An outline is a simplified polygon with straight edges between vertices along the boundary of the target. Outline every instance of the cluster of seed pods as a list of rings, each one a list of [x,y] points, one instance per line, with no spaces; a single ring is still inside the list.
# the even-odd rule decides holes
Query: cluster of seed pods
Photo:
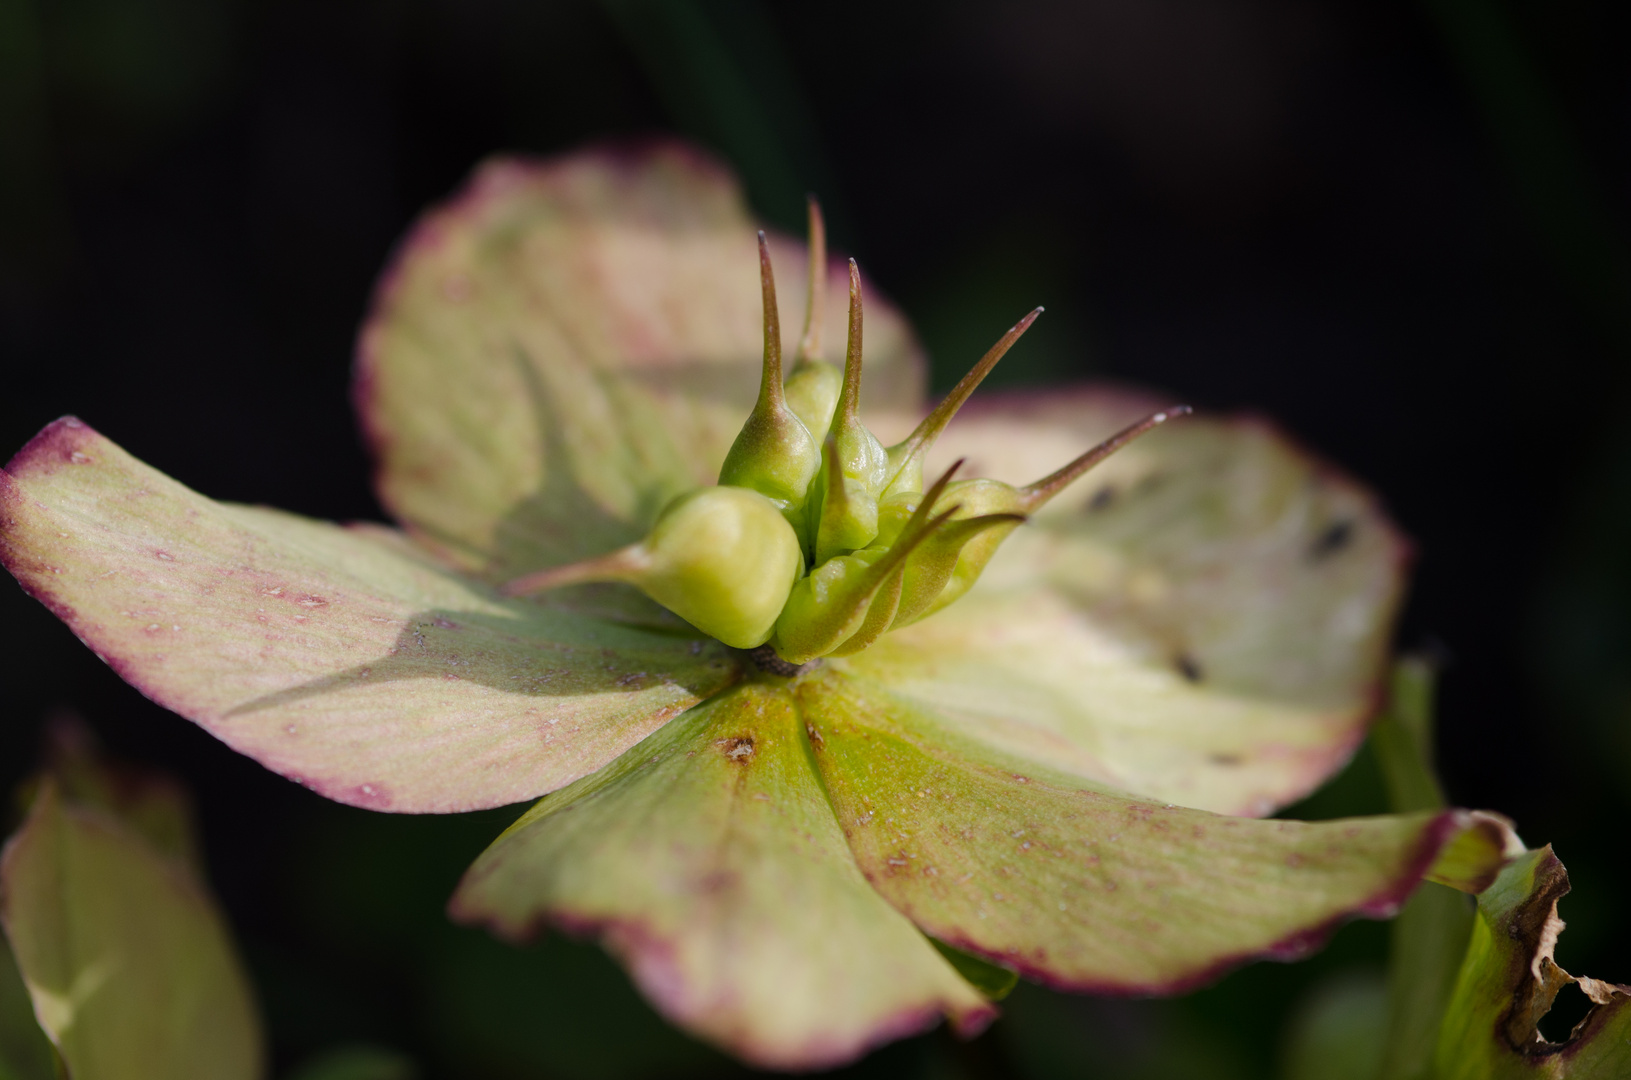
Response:
[[[618,581],[633,584],[670,611],[727,645],[750,650],[768,645],[787,669],[821,657],[850,655],[866,648],[885,633],[931,615],[968,592],[1009,532],[1077,478],[1132,439],[1190,410],[1184,405],[1147,416],[1037,482],[1021,487],[990,479],[954,480],[960,461],[924,489],[924,459],[935,441],[982,380],[1042,311],[1036,308],[1006,333],[902,442],[886,448],[859,420],[863,311],[860,279],[855,260],[850,260],[848,339],[843,369],[818,357],[826,258],[821,213],[811,201],[809,298],[798,360],[784,378],[780,325],[773,275],[764,233],[758,235],[764,314],[763,370],[757,402],[723,462],[717,485],[683,494],[663,509],[646,539],[607,555],[526,575],[504,587],[507,594],[520,595],[583,582]]]

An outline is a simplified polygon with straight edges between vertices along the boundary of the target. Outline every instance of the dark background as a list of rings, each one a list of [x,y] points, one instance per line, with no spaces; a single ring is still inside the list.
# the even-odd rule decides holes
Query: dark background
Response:
[[[942,389],[1017,315],[1041,302],[1049,312],[993,379],[1016,384],[1106,375],[1164,387],[1203,407],[1262,411],[1378,489],[1419,548],[1413,592],[1398,640],[1445,657],[1439,756],[1454,801],[1511,813],[1530,844],[1553,842],[1575,878],[1558,959],[1572,971],[1631,981],[1631,931],[1620,917],[1631,866],[1623,821],[1631,805],[1631,278],[1625,245],[1631,157],[1631,58],[1621,5],[1611,1],[1010,0],[1000,3],[800,5],[735,0],[323,0],[0,0],[0,459],[58,414],[73,411],[150,463],[209,495],[338,519],[380,517],[346,398],[351,342],[374,275],[412,216],[497,149],[555,153],[597,138],[679,130],[734,163],[765,219],[797,230],[805,190],[823,196],[837,248],[853,252],[919,325]],[[9,581],[0,586],[0,782],[15,783],[33,766],[41,721],[63,707],[80,712],[119,755],[179,773],[197,794],[213,880],[242,939],[269,1017],[280,1071],[325,1047],[357,1040],[401,1048],[434,1077],[693,1075],[729,1067],[661,1026],[594,949],[557,941],[516,952],[444,923],[439,910],[459,872],[515,811],[442,819],[392,818],[339,808],[272,776],[131,691]],[[1183,1003],[1101,1003],[1022,989],[993,1033],[965,1046],[937,1034],[883,1051],[857,1071],[896,1076],[1271,1076],[1286,1028],[1316,983],[1364,978],[1382,962],[1386,930],[1358,924],[1309,965],[1258,965]],[[1374,766],[1365,753],[1308,814],[1381,810]]]

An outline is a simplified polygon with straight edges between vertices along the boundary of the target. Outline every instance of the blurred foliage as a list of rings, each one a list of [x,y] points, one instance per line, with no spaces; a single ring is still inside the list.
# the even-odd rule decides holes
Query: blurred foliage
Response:
[[[1386,1043],[1387,989],[1379,971],[1362,969],[1340,973],[1315,987],[1292,1015],[1287,1030],[1281,1068],[1284,1080],[1376,1080],[1380,1076],[1394,1075],[1379,1072]]]
[[[56,1057],[49,1041],[34,1018],[32,1002],[5,935],[0,932],[0,1080],[50,1080],[57,1074]]]

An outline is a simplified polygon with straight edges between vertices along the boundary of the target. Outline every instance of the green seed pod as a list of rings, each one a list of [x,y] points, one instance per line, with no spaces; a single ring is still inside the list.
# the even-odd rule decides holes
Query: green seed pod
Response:
[[[781,659],[800,664],[821,655],[854,653],[868,646],[891,626],[898,610],[908,558],[956,512],[956,506],[934,513],[936,502],[951,475],[949,471],[919,503],[888,544],[878,544],[827,560],[795,584],[776,626],[772,643]]]
[[[841,391],[828,436],[828,451],[823,458],[824,481],[815,489],[823,493],[814,545],[816,563],[871,545],[878,534],[878,500],[889,474],[889,458],[881,444],[861,422],[858,413],[862,358],[862,301],[857,264],[852,259],[849,264],[850,284],[849,333]]]
[[[760,392],[754,408],[727,455],[719,476],[719,484],[754,490],[772,501],[800,537],[806,533],[805,502],[821,463],[821,446],[787,403],[783,382],[781,340],[774,283],[765,236],[761,231],[759,239],[764,316],[764,358]]]
[[[767,641],[804,565],[798,538],[777,507],[764,496],[744,488],[721,486],[700,489],[674,499],[660,514],[650,534],[643,541],[595,559],[542,571],[510,583],[502,590],[509,595],[522,595],[571,584],[599,581],[620,581],[635,585],[651,598],[700,630],[735,648],[754,648]]]
[[[941,610],[969,592],[1006,537],[1025,519],[1030,507],[1023,490],[995,480],[979,479],[953,484],[941,501],[962,504],[937,545],[924,545],[917,571],[909,604],[905,604],[894,625],[903,626]]]
[[[867,645],[886,629],[894,619],[907,557],[951,515],[949,511],[930,520],[926,504],[913,517],[897,542],[888,547],[877,545],[826,561],[794,585],[774,632],[773,645],[780,658],[796,664],[829,654],[873,625],[877,630],[863,635]],[[882,605],[874,616],[875,605]]]
[[[1169,420],[1191,413],[1189,406],[1179,406],[1151,415],[1113,435],[1047,477],[1019,489],[996,480],[978,479],[950,485],[939,501],[942,506],[958,505],[951,528],[982,519],[991,523],[967,537],[957,557],[956,563],[938,596],[910,618],[897,618],[897,626],[929,616],[959,599],[971,589],[1003,541],[1018,523],[1029,517],[1088,470],[1130,442]],[[920,593],[928,588],[925,578]]]
[[[817,359],[800,359],[785,378],[784,395],[788,406],[811,433],[828,431],[838,403],[843,380],[843,370],[834,363]]]
[[[817,200],[812,195],[808,199],[808,264],[806,315],[796,361],[785,380],[785,395],[788,405],[811,433],[817,435],[827,432],[838,401],[843,375],[839,366],[820,359],[826,293],[827,267],[824,221]]]

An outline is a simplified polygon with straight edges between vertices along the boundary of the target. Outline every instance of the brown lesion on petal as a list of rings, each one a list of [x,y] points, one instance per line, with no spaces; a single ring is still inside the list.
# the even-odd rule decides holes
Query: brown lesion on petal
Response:
[[[1181,650],[1174,657],[1173,666],[1186,682],[1193,684],[1199,684],[1205,678],[1205,671],[1203,667],[1193,654],[1186,650]]]
[[[1567,871],[1549,848],[1535,871],[1535,882],[1529,896],[1494,928],[1497,934],[1507,934],[1520,948],[1513,958],[1515,968],[1510,977],[1514,987],[1511,1006],[1499,1021],[1498,1029],[1512,1050],[1531,1059],[1567,1054],[1590,1040],[1614,1015],[1631,1004],[1631,987],[1586,977],[1574,977],[1556,963],[1553,952],[1565,923],[1557,913],[1558,903],[1571,889]],[[1549,1042],[1539,1031],[1539,1024],[1550,1011],[1559,992],[1572,983],[1578,985],[1594,1005],[1561,1042]]]
[[[1352,546],[1357,528],[1357,522],[1352,519],[1344,518],[1331,523],[1321,530],[1310,545],[1308,551],[1309,562],[1318,563],[1327,560]]]
[[[1553,955],[1558,937],[1564,925],[1557,913],[1558,902],[1570,889],[1567,872],[1554,855],[1537,868],[1535,887],[1527,902],[1511,913],[1499,929],[1522,946],[1522,954],[1530,958],[1526,973],[1515,973],[1516,986],[1511,1007],[1501,1021],[1501,1029],[1509,1045],[1516,1050],[1523,1050],[1543,1042],[1538,1031],[1539,1022],[1550,1010],[1558,992],[1573,979],[1555,963]]]
[[[758,671],[783,678],[793,678],[816,666],[821,661],[815,660],[800,664],[795,664],[785,660],[778,654],[773,646],[768,643],[746,651],[747,656]]]

